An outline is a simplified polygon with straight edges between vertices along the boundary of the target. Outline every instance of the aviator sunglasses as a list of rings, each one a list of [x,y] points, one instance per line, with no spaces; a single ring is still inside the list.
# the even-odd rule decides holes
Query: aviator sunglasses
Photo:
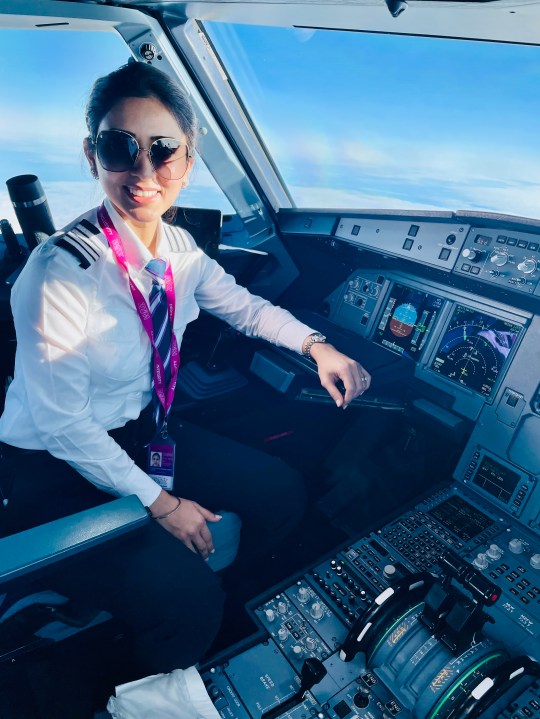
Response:
[[[141,147],[135,137],[126,131],[113,129],[101,131],[94,142],[99,162],[106,171],[113,172],[123,172],[128,171],[134,167],[141,152],[147,152],[154,171],[161,177],[168,180],[178,180],[183,178],[187,171],[190,154],[187,144],[176,139],[167,137],[158,138],[152,142],[148,149]]]

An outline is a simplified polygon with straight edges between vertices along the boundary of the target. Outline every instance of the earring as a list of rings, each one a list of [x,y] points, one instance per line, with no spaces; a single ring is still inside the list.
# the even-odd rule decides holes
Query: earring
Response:
[[[98,179],[98,175],[97,168],[94,166],[93,165],[90,169],[91,175],[94,179]]]

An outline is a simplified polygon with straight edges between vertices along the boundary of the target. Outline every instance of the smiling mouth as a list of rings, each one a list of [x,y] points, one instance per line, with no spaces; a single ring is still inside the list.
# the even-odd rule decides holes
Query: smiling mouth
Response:
[[[143,190],[139,188],[132,186],[127,186],[126,189],[129,195],[134,198],[146,199],[150,199],[156,197],[160,194],[159,190]]]

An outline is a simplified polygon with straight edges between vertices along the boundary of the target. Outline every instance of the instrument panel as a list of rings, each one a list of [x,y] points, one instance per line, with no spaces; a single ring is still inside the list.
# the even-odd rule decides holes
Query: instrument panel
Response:
[[[411,509],[318,562],[306,572],[254,601],[250,609],[261,631],[248,647],[238,645],[203,671],[203,679],[222,718],[287,719],[507,719],[540,718],[540,454],[540,379],[537,361],[540,338],[540,318],[507,293],[496,300],[485,297],[476,281],[501,283],[512,292],[536,293],[536,275],[522,257],[506,261],[509,275],[492,273],[498,234],[493,230],[439,218],[430,222],[381,219],[338,218],[333,226],[330,236],[378,253],[372,267],[366,254],[349,276],[323,300],[325,320],[358,341],[358,358],[372,356],[374,348],[415,370],[410,380],[413,410],[425,412],[429,421],[451,427],[451,418],[471,420],[451,485],[427,496]],[[386,255],[413,258],[424,266],[421,274],[394,268],[382,269]],[[308,666],[312,660],[325,670],[305,693]],[[468,274],[467,290],[450,276],[454,273]],[[317,216],[312,223],[302,223],[317,237]],[[515,252],[531,252],[516,237]],[[472,592],[463,599],[457,584]],[[524,281],[509,282],[521,274],[529,276]],[[336,252],[334,238],[327,243]]]
[[[539,538],[522,525],[499,517],[490,502],[480,500],[456,484],[434,492],[375,531],[364,535],[319,561],[302,574],[253,601],[248,607],[261,631],[251,641],[236,646],[201,669],[202,678],[222,719],[276,719],[281,716],[302,719],[519,719],[540,717],[540,554]]]
[[[540,296],[540,222],[531,219],[497,215],[490,213],[452,212],[412,213],[359,213],[331,218],[325,212],[313,213],[294,211],[280,211],[280,227],[284,234],[317,236],[333,238],[330,242],[340,242],[390,257],[396,257],[469,280],[482,286],[487,284],[521,295]]]
[[[409,274],[391,271],[383,274],[378,270],[361,269],[356,271],[335,291],[325,300],[330,309],[329,318],[338,325],[416,364],[415,376],[453,398],[453,408],[459,415],[476,420],[485,403],[494,400],[522,340],[532,316],[530,313],[496,302],[488,303],[485,299],[467,292],[459,292],[447,285],[417,278]]]
[[[395,282],[389,291],[383,311],[373,333],[372,339],[376,343],[411,359],[420,358],[423,350],[437,323],[437,319],[445,305],[445,300],[441,297],[419,289]]]
[[[524,326],[456,303],[449,321],[446,325],[431,364],[430,369],[455,382],[487,397],[491,395],[498,378],[507,366],[511,352]]]

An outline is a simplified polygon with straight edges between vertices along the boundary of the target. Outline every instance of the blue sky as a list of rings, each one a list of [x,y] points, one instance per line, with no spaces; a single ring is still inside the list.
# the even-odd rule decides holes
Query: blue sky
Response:
[[[299,205],[350,207],[418,207],[446,209],[485,209],[540,217],[540,150],[537,119],[540,114],[540,48],[437,39],[290,29],[219,25],[206,25],[235,82],[245,100]]]
[[[407,37],[209,24],[211,36],[271,152],[298,206],[367,208],[482,209],[540,217],[540,146],[537,127],[540,114],[540,52],[539,48]],[[87,171],[80,144],[85,134],[84,111],[87,95],[95,79],[126,61],[129,53],[120,38],[112,33],[1,30],[4,62],[0,85],[3,108],[0,114],[0,216],[14,220],[4,183],[10,176],[31,172],[41,177],[58,227],[100,201],[101,194]],[[201,161],[182,203],[230,210]]]
[[[3,49],[3,67],[0,76],[0,96],[3,100],[0,115],[0,217],[6,217],[18,228],[4,182],[12,176],[29,173],[37,175],[44,186],[56,226],[60,227],[100,202],[102,195],[96,182],[90,177],[82,149],[82,141],[86,133],[84,114],[88,94],[95,80],[126,62],[130,52],[116,33],[99,33],[66,31],[0,30]],[[182,196],[183,205],[218,207],[225,211],[232,211],[227,200],[216,188],[200,159],[193,175],[195,182]]]

